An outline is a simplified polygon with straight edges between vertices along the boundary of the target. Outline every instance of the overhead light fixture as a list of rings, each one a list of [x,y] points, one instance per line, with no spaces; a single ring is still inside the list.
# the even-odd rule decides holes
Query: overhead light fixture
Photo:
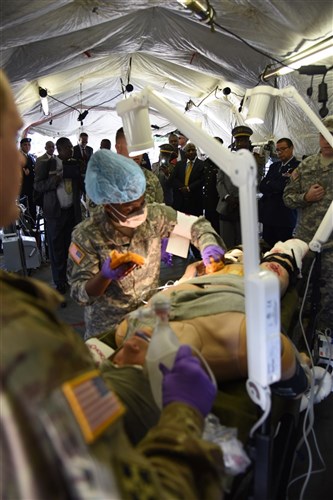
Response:
[[[327,39],[314,45],[302,52],[291,57],[282,63],[283,65],[271,69],[265,70],[261,77],[263,81],[266,81],[273,77],[285,75],[299,69],[303,66],[311,65],[317,62],[333,56],[333,35]]]
[[[41,104],[44,115],[48,116],[49,114],[49,107],[48,103],[47,90],[41,87],[39,87],[39,95],[41,100]]]
[[[308,105],[294,87],[290,86],[280,89],[275,88],[267,85],[266,86],[262,85],[246,91],[244,99],[244,103],[248,105],[248,113],[245,119],[245,123],[249,125],[264,123],[265,116],[271,97],[292,98],[299,106],[329,143],[333,148],[333,137],[317,115],[315,113]]]
[[[88,114],[88,110],[84,110],[86,111],[80,113],[77,119],[77,120],[81,122],[81,126],[83,125],[83,121],[86,117]]]
[[[178,0],[178,4],[179,3],[186,8],[192,11],[196,16],[198,18],[203,22],[209,24],[213,22],[215,15],[214,9],[210,6],[209,1],[203,0]]]

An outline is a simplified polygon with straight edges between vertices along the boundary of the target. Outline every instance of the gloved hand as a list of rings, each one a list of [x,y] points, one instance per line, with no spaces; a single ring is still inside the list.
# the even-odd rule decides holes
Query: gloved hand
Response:
[[[161,261],[165,264],[170,267],[173,265],[172,256],[173,255],[166,251],[166,249],[168,242],[168,238],[162,238],[161,241]]]
[[[207,266],[211,263],[210,258],[212,257],[215,262],[218,262],[223,261],[225,250],[219,246],[217,245],[210,245],[206,247],[201,251],[201,255],[205,266]]]
[[[173,402],[183,402],[198,410],[204,417],[210,412],[217,390],[207,374],[202,367],[198,358],[193,356],[190,346],[186,345],[182,345],[178,350],[173,367],[171,370],[161,363],[159,367],[163,375],[162,393],[163,403],[163,407]]]
[[[104,262],[101,269],[101,273],[104,278],[109,279],[115,281],[122,279],[129,271],[133,264],[129,263],[123,264],[114,269],[111,269],[111,257],[108,257]]]

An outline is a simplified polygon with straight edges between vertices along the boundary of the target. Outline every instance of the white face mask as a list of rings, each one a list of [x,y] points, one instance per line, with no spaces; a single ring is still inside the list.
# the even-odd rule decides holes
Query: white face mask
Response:
[[[125,218],[125,220],[121,220],[120,217],[114,214],[118,221],[119,225],[130,228],[135,228],[144,223],[147,217],[147,208],[146,204],[143,208],[135,212],[134,212]],[[115,207],[112,207],[112,211],[113,210],[119,214],[124,219],[124,215],[119,212]]]

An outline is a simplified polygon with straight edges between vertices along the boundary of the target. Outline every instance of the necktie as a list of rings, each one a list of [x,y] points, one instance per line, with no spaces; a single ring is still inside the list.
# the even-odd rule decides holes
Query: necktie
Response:
[[[193,163],[190,161],[189,161],[186,166],[185,175],[185,186],[188,186],[189,182],[189,180],[193,166]]]
[[[84,148],[82,148],[82,154],[83,160],[86,165],[87,162],[87,156],[86,149]]]

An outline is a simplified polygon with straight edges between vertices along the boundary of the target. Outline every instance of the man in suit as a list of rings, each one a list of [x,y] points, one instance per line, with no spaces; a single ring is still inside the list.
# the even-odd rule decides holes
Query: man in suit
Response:
[[[291,238],[297,221],[297,210],[286,207],[283,200],[283,195],[284,189],[288,182],[292,172],[301,163],[293,156],[293,142],[288,138],[282,138],[276,142],[276,150],[279,161],[272,163],[269,168],[267,175],[262,180],[259,186],[259,191],[264,194],[259,201],[259,219],[263,224],[263,238],[271,247],[278,241],[284,241]]]
[[[92,148],[86,144],[88,144],[88,134],[84,132],[81,132],[79,138],[78,145],[74,146],[74,149],[73,158],[84,161],[85,169],[87,166],[87,164],[90,158],[93,153],[93,148]]]
[[[186,161],[186,155],[184,150],[179,144],[179,136],[175,133],[170,133],[168,139],[169,143],[174,149],[177,154],[177,158],[174,159],[173,162],[175,164],[179,161]]]
[[[35,222],[36,218],[36,205],[34,201],[33,194],[33,189],[35,173],[35,158],[30,154],[31,144],[31,138],[24,137],[20,142],[20,149],[25,158],[25,162],[22,168],[22,180],[20,196],[20,202],[26,206],[34,222]]]
[[[204,162],[197,157],[197,151],[196,146],[192,143],[188,143],[185,148],[186,157],[186,161],[181,161],[176,164],[172,174],[173,196],[173,208],[184,213],[199,216],[203,214],[203,195],[204,173]]]
[[[45,145],[45,153],[36,159],[35,172],[35,176],[41,164],[41,163],[45,161],[47,161],[54,156],[55,146],[55,144],[51,141],[47,141]]]
[[[36,192],[43,193],[43,211],[46,222],[46,227],[48,236],[49,250],[53,280],[59,293],[65,294],[67,286],[67,278],[66,276],[68,251],[71,240],[71,234],[74,226],[81,221],[81,212],[80,199],[83,188],[84,175],[82,162],[73,158],[73,146],[68,138],[63,137],[58,140],[56,144],[59,155],[41,163],[36,176],[35,183]]]

